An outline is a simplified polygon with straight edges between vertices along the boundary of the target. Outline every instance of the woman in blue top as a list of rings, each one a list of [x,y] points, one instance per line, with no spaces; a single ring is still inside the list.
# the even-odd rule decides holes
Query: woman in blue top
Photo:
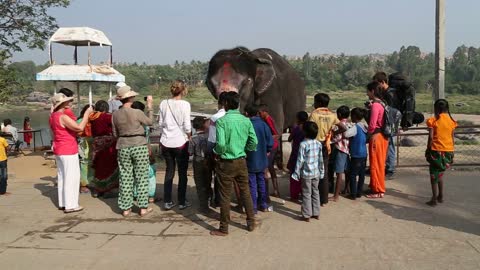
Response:
[[[367,149],[366,145],[367,141],[367,125],[361,122],[364,117],[366,113],[366,109],[357,108],[351,109],[351,120],[355,125],[357,130],[355,136],[351,138],[350,145],[350,153],[351,157],[350,166],[350,198],[353,200],[362,196],[363,188],[365,177],[365,173],[367,154]],[[357,175],[358,177],[358,184],[357,181]]]

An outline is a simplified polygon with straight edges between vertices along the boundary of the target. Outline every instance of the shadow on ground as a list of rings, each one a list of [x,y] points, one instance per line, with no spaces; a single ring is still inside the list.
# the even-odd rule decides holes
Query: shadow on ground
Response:
[[[480,223],[466,219],[460,216],[449,213],[432,211],[434,209],[423,209],[399,205],[377,200],[375,201],[371,200],[365,202],[380,210],[385,214],[397,219],[417,222],[432,226],[437,226],[462,232],[478,235],[480,235]]]

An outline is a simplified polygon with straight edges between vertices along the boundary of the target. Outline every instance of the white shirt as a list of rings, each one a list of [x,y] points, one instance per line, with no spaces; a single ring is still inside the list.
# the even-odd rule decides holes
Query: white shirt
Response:
[[[123,104],[122,105],[121,101],[114,99],[112,99],[108,101],[109,107],[109,113],[112,113],[118,110],[119,110],[119,109]]]
[[[18,133],[17,128],[12,126],[13,125],[8,125],[3,128],[3,132],[12,134],[13,140],[12,142],[10,139],[7,139],[8,142],[13,144],[14,143],[18,141]]]
[[[215,126],[216,121],[222,117],[226,114],[226,112],[223,108],[219,110],[217,110],[219,111],[210,117],[211,123],[209,127],[209,132],[208,141],[212,143],[216,143],[216,124]]]
[[[188,138],[187,134],[191,132],[191,125],[190,116],[191,110],[190,103],[184,100],[169,99],[161,101],[159,108],[159,124],[161,136],[160,142],[164,147],[174,148],[182,146],[187,142]]]

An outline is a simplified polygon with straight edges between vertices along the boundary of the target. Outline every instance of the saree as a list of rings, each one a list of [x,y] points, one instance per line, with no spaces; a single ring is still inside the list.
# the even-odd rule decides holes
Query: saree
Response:
[[[113,136],[111,120],[112,118],[111,114],[100,112],[91,115],[91,127],[93,139],[92,144],[92,161],[91,166],[94,172],[91,182],[91,186],[96,192],[101,193],[110,191],[119,187],[119,174],[117,158],[116,142],[116,138]]]

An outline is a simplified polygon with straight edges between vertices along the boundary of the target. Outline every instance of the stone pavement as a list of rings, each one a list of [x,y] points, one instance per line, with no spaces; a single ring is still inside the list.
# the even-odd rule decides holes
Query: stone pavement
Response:
[[[429,199],[430,190],[425,169],[418,171],[401,171],[395,180],[387,182],[388,192],[384,199],[374,200],[363,198],[354,202],[343,198],[337,203],[330,203],[321,210],[321,218],[307,223],[296,220],[301,207],[297,204],[288,202],[283,206],[275,199],[274,204],[275,212],[259,214],[260,227],[252,233],[246,232],[244,217],[234,212],[230,235],[225,238],[216,238],[209,235],[209,230],[219,225],[217,221],[197,214],[195,209],[162,211],[158,205],[154,205],[154,213],[144,218],[136,217],[122,218],[116,206],[116,199],[95,199],[87,195],[81,195],[80,202],[87,209],[79,213],[66,215],[56,209],[56,191],[51,173],[45,169],[41,174],[31,178],[12,178],[9,182],[9,189],[14,195],[0,197],[0,269],[158,269],[231,269],[480,269],[480,219],[479,172],[448,172],[446,188],[446,203],[435,208],[428,207],[423,203]],[[195,188],[189,185],[188,197],[195,204]],[[287,192],[287,177],[281,179],[283,195]],[[28,171],[27,167],[17,165],[14,177],[20,169]],[[156,188],[161,191],[163,186],[160,180]],[[19,161],[12,160],[8,165]]]

